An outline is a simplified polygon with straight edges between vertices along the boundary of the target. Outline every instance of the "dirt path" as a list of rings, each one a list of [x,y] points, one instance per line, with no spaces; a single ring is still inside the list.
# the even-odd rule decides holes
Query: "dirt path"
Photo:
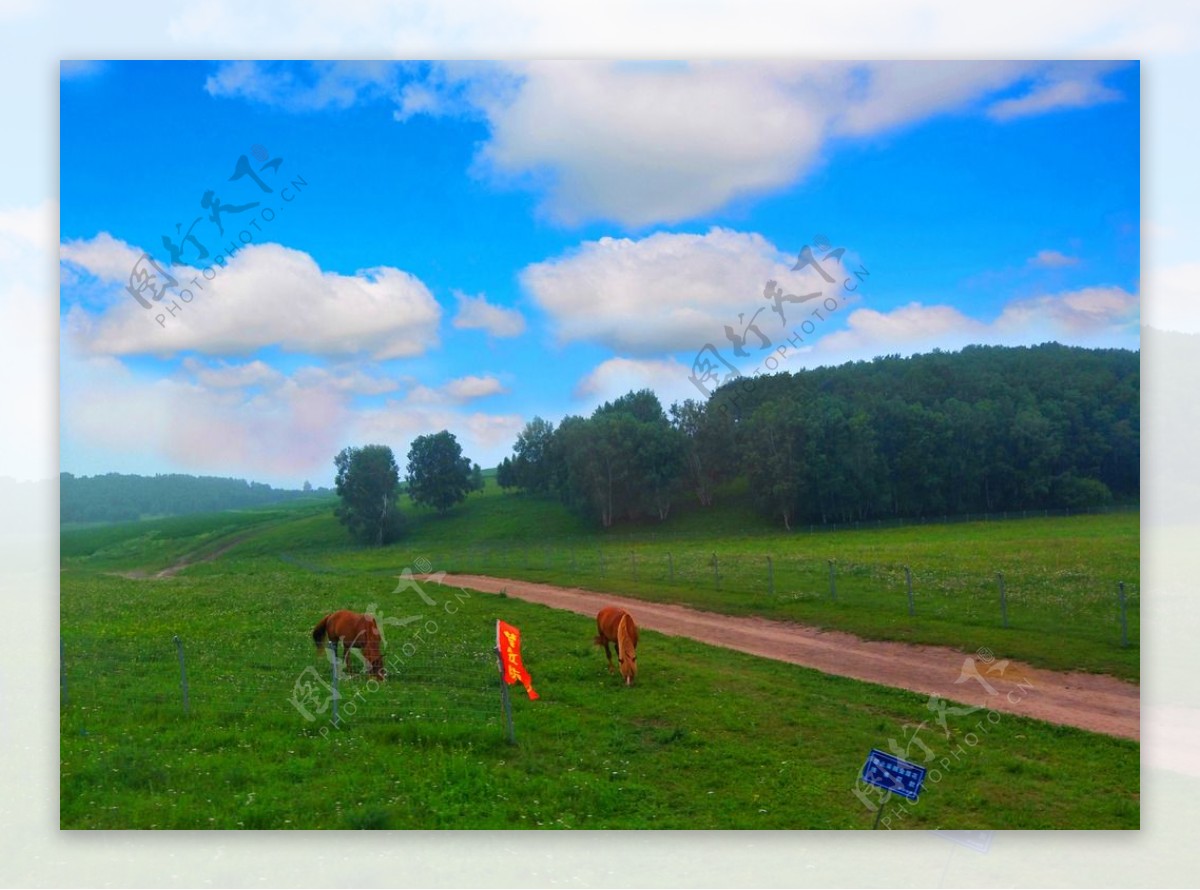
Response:
[[[221,544],[218,548],[201,556],[196,556],[197,551],[193,551],[183,556],[170,566],[154,573],[150,573],[143,570],[133,570],[128,572],[112,573],[135,580],[156,580],[169,579],[185,568],[194,565],[213,561],[224,554],[249,537],[249,533],[242,533],[237,535]]]
[[[993,658],[984,650],[972,656],[949,648],[864,640],[847,633],[818,630],[802,625],[753,617],[731,617],[672,604],[663,604],[578,589],[476,575],[445,575],[443,583],[496,594],[503,589],[511,596],[593,617],[601,605],[611,603],[629,609],[640,626],[669,635],[680,636],[765,657],[815,668],[823,672],[938,696],[949,700],[1135,740],[1140,738],[1140,687],[1107,676],[1056,672]],[[931,727],[938,716],[930,710]]]

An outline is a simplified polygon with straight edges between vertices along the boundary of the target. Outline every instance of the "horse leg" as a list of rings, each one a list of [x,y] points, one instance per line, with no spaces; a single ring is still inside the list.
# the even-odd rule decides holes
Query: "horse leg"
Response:
[[[608,670],[610,673],[614,670],[609,642],[610,641],[606,638],[604,642],[604,646],[608,663]]]
[[[345,652],[344,663],[345,673],[348,677],[352,673],[351,662],[351,655],[353,646],[348,643],[345,647]]]

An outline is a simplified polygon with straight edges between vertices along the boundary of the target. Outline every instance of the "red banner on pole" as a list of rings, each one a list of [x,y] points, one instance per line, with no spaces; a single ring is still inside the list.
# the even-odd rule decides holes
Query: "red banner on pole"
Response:
[[[521,660],[520,647],[520,633],[518,629],[500,620],[497,620],[497,648],[499,652],[501,672],[504,680],[510,685],[518,681],[522,683],[530,699],[538,699],[538,695],[533,689],[531,679]]]

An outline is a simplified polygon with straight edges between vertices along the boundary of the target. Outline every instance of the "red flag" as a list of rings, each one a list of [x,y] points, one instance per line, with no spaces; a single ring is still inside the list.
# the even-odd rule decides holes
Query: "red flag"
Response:
[[[524,686],[530,699],[538,699],[538,695],[533,689],[531,679],[521,660],[520,647],[520,633],[518,629],[500,620],[497,620],[497,648],[499,652],[501,672],[504,680],[511,685],[519,680]]]

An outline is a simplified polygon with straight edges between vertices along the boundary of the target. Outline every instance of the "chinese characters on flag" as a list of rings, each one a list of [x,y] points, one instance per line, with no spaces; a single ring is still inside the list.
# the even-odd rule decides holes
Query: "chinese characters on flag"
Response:
[[[538,699],[538,695],[533,689],[531,679],[521,660],[520,649],[520,633],[518,629],[498,619],[497,624],[497,645],[500,661],[500,667],[504,681],[511,685],[519,680],[524,686],[530,699]]]

